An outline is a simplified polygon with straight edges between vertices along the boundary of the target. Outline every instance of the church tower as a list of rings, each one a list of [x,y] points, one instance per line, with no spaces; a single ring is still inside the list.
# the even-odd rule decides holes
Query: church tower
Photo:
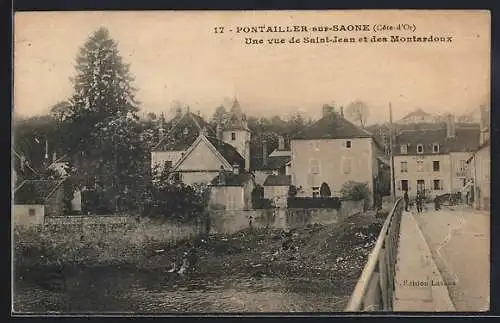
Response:
[[[227,116],[225,124],[224,123],[222,135],[223,141],[233,146],[245,160],[245,170],[249,172],[250,164],[250,145],[251,133],[248,127],[246,116],[242,111],[239,103],[236,98]]]

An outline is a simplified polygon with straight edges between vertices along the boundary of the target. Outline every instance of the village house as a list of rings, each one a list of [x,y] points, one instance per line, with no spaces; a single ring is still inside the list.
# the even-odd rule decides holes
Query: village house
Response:
[[[63,215],[64,209],[64,193],[63,180],[24,180],[14,191],[14,203],[13,210],[14,224],[23,226],[43,224],[45,216],[59,216]]]
[[[384,159],[384,150],[377,141],[373,138],[372,134],[360,128],[344,118],[342,107],[340,113],[323,109],[323,117],[308,127],[293,136],[291,140],[291,184],[297,187],[298,197],[317,197],[320,193],[320,188],[323,183],[327,184],[333,196],[338,196],[342,187],[346,182],[351,181],[366,183],[373,194],[375,179],[379,177],[379,171],[386,167],[387,163]]]
[[[452,115],[449,115],[446,122],[438,125],[422,123],[409,127],[399,129],[394,138],[393,152],[394,158],[394,176],[396,188],[396,196],[402,196],[406,190],[410,196],[416,196],[417,192],[422,192],[427,196],[432,197],[446,193],[456,193],[462,191],[467,182],[467,162],[473,151],[477,149],[479,132],[477,126],[456,124]]]
[[[402,125],[407,124],[428,123],[433,123],[436,121],[436,117],[426,112],[419,108],[412,112],[408,114],[396,122],[396,124],[400,124]]]
[[[490,211],[491,191],[491,166],[490,137],[490,112],[488,107],[482,106],[480,109],[481,114],[480,123],[480,128],[479,145],[467,162],[470,170],[469,177],[473,195],[474,195],[474,207],[478,209]]]
[[[256,184],[263,185],[268,176],[273,175],[289,175],[291,158],[291,152],[289,146],[287,147],[285,140],[281,135],[278,140],[278,147],[269,154],[268,151],[268,144],[264,139],[262,142],[262,155],[257,155],[257,158],[253,158],[253,161],[251,165],[251,171],[254,172]]]
[[[246,117],[242,112],[239,103],[235,100],[228,116],[226,123],[217,125],[215,130],[202,118],[188,111],[184,114],[178,113],[170,123],[170,129],[153,149],[151,155],[152,167],[167,167],[177,179],[188,185],[196,183],[201,184],[208,184],[218,175],[221,168],[227,172],[232,172],[235,165],[243,172],[248,172],[250,160],[249,146],[250,132],[246,123]]]
[[[211,185],[210,207],[214,209],[235,210],[248,210],[252,209],[252,192],[255,187],[255,183],[253,175],[248,172],[240,172],[238,167],[234,167],[232,172],[221,169],[220,173],[212,180]]]
[[[179,112],[169,124],[169,130],[151,152],[152,168],[160,168],[167,167],[173,177],[188,185],[199,184],[206,184],[211,186],[211,195],[210,204],[219,207],[232,210],[241,210],[251,208],[251,193],[255,185],[253,174],[250,171],[250,144],[251,134],[247,124],[246,116],[242,111],[239,102],[235,99],[230,110],[225,118],[225,122],[219,122],[214,129],[201,117],[188,111],[183,114]]]

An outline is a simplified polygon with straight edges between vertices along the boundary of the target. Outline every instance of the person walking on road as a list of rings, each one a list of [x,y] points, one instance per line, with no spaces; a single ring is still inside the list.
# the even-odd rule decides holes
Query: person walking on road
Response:
[[[409,210],[409,198],[407,190],[404,191],[404,196],[405,210],[407,213]]]
[[[421,192],[418,192],[417,194],[416,201],[417,209],[417,213],[422,213],[423,201],[423,197]]]

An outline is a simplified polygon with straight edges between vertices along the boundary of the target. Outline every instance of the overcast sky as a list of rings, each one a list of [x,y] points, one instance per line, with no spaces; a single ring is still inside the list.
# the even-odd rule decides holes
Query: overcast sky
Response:
[[[324,103],[333,103],[345,106],[357,99],[364,100],[371,110],[370,123],[388,120],[388,103],[392,102],[394,118],[398,119],[418,107],[432,113],[454,112],[458,114],[478,108],[480,104],[488,103],[490,92],[490,20],[487,12],[378,12],[358,11],[336,12],[155,12],[53,12],[15,13],[15,79],[14,98],[15,112],[22,115],[44,114],[50,106],[69,97],[73,91],[69,77],[74,76],[74,64],[77,51],[91,34],[101,26],[108,28],[111,36],[118,41],[120,53],[136,78],[134,85],[139,89],[137,96],[143,111],[168,112],[174,100],[190,105],[192,109],[210,117],[216,107],[236,95],[247,114],[258,116],[284,115],[299,110],[317,118]],[[230,28],[252,25],[301,25],[370,24],[375,23],[415,23],[417,36],[454,36],[454,43],[430,44],[387,44],[269,45],[244,46],[244,36],[235,33],[213,34],[213,27],[221,25]],[[347,34],[347,36],[370,36],[375,33]],[[386,33],[388,35],[414,35],[411,33]],[[272,37],[272,34],[259,34],[254,37]],[[344,36],[344,33],[329,33],[329,36]],[[299,37],[317,35],[313,34],[293,34]],[[291,34],[278,34],[288,38]]]

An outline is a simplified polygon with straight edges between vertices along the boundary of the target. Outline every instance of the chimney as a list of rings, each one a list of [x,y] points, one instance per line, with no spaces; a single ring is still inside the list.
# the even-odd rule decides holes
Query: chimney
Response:
[[[344,113],[343,109],[344,109],[341,105],[340,110],[340,115],[343,119],[344,117]]]
[[[283,151],[281,150],[285,150],[285,144],[283,136],[279,136],[278,146],[278,150]]]
[[[262,154],[262,162],[263,166],[267,166],[267,160],[268,156],[267,149],[267,144],[266,140],[263,140],[262,143],[263,147]]]
[[[447,138],[454,138],[455,136],[455,126],[454,117],[452,114],[448,114],[447,119],[446,126],[446,130]]]
[[[233,174],[238,175],[239,173],[239,165],[235,164],[234,166],[233,164]]]
[[[324,106],[323,104],[322,111],[322,116],[324,117],[332,113],[333,111],[334,113],[334,109],[333,107],[326,104]]]
[[[217,140],[223,141],[222,140],[223,137],[222,132],[222,126],[220,122],[218,124],[217,122],[216,129],[216,136]]]

